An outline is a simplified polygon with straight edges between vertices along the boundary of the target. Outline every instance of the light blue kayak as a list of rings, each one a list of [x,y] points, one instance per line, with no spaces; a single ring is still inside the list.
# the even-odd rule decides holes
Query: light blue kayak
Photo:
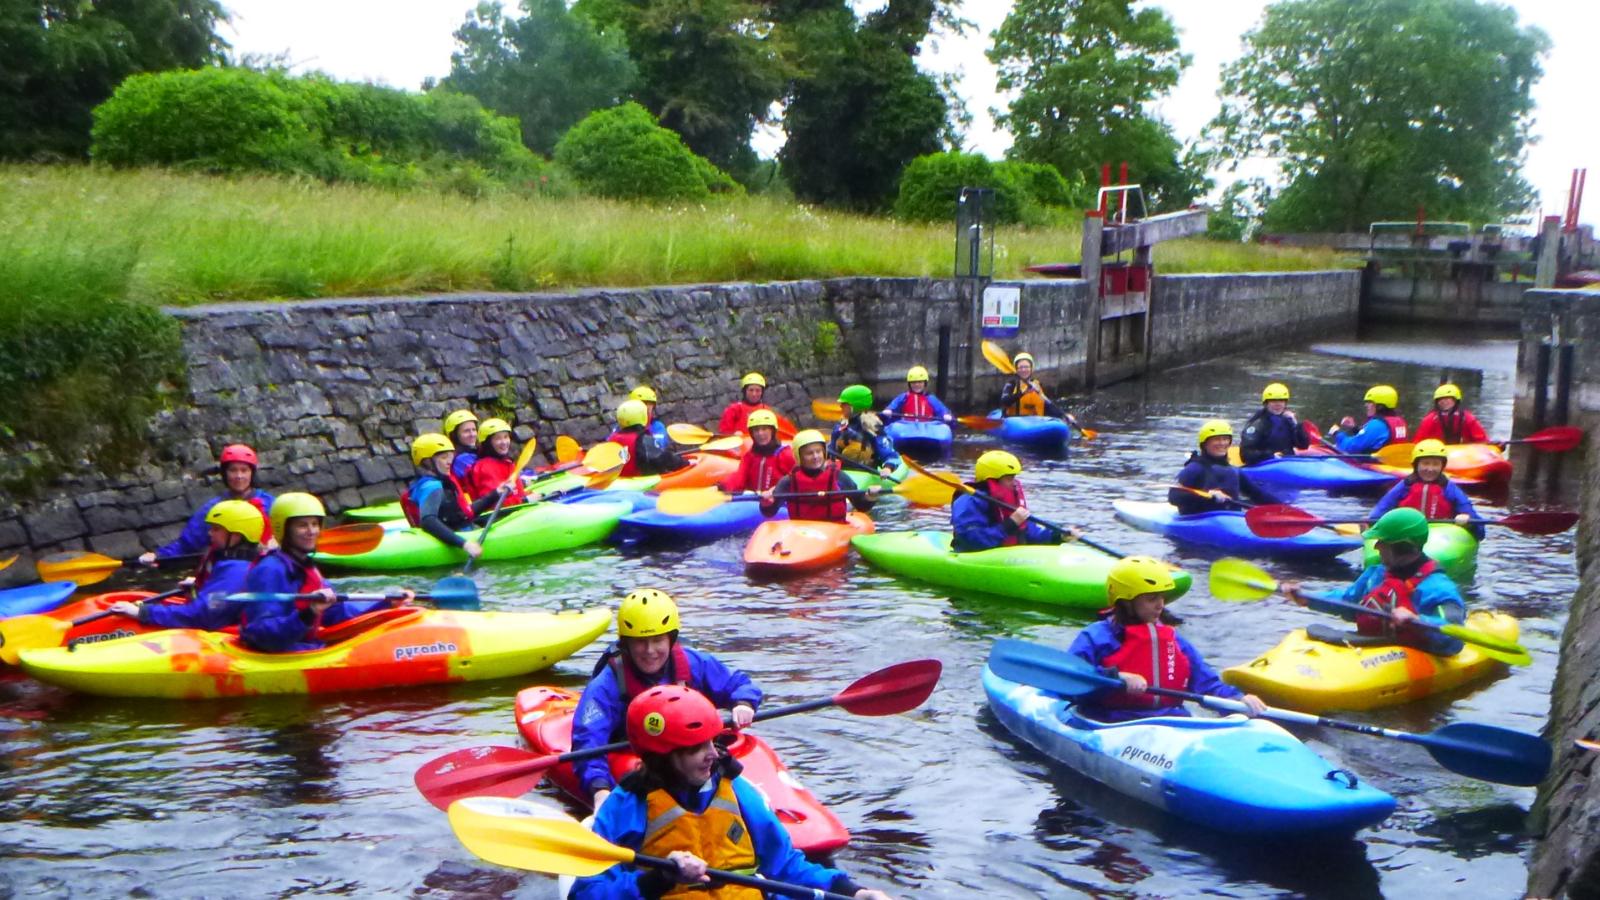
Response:
[[[1179,516],[1176,506],[1165,503],[1118,500],[1113,503],[1115,517],[1139,529],[1162,534],[1174,540],[1217,548],[1234,554],[1283,559],[1312,559],[1332,557],[1360,548],[1362,543],[1359,536],[1338,534],[1324,529],[1313,529],[1293,538],[1270,538],[1258,536],[1250,528],[1242,511],[1218,511]]]
[[[634,512],[622,517],[612,540],[621,543],[706,543],[725,537],[751,532],[765,519],[761,513],[759,503],[753,499],[733,500],[693,516],[676,516],[662,513],[653,508]],[[787,507],[781,506],[773,519],[788,519]]]
[[[949,453],[953,438],[951,426],[943,421],[920,419],[895,419],[886,425],[886,431],[898,453],[921,457],[939,458]]]
[[[1070,426],[1065,420],[1046,416],[1018,416],[1002,417],[999,410],[993,410],[988,418],[999,420],[1002,424],[992,432],[1005,442],[1021,444],[1040,449],[1058,449],[1066,446],[1070,438]]]
[[[43,613],[62,605],[78,589],[74,581],[47,582],[0,590],[0,618]]]

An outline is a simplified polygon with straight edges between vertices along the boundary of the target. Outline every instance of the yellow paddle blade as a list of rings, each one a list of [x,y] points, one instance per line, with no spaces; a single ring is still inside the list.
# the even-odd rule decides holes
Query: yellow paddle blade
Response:
[[[990,341],[982,341],[981,348],[984,358],[1000,371],[1006,374],[1015,374],[1015,368],[1008,353],[996,344]]]
[[[515,486],[523,471],[531,465],[537,446],[537,437],[530,437],[517,458],[511,471],[511,475],[505,483]]]
[[[905,498],[912,504],[931,507],[948,505],[954,498],[956,491],[947,481],[915,472],[901,483],[893,487],[893,492]]]
[[[42,615],[23,615],[0,620],[0,660],[9,665],[18,665],[20,658],[20,652],[27,649],[46,648],[59,646],[71,627],[71,622]]]
[[[550,813],[526,801],[510,798],[476,797],[456,801],[449,807],[448,818],[453,831],[464,846],[478,857],[499,865],[551,874],[584,877],[598,874],[619,863],[631,862],[635,857],[634,851],[612,844],[570,819],[552,817]]]
[[[582,458],[583,452],[580,443],[568,435],[558,435],[555,444],[556,457],[558,462],[563,464],[577,461]]]
[[[123,565],[120,560],[96,553],[79,551],[67,551],[46,556],[36,562],[35,569],[41,581],[48,582],[72,580],[84,587],[104,580]]]
[[[1379,449],[1372,454],[1384,465],[1406,468],[1411,466],[1411,454],[1416,444],[1411,443],[1397,443],[1388,445]]]
[[[1230,445],[1227,455],[1227,459],[1230,466],[1241,467],[1245,465],[1239,447],[1235,445]]]
[[[1269,596],[1278,589],[1278,584],[1266,571],[1243,559],[1229,557],[1220,559],[1213,563],[1209,573],[1210,590],[1213,597],[1226,602],[1247,602],[1259,600]]]
[[[0,572],[9,567],[16,562],[19,557],[15,554],[14,554],[0,561]]]
[[[704,443],[714,437],[713,433],[701,427],[686,423],[672,423],[667,426],[668,437],[675,443],[692,446],[696,446]]]
[[[975,489],[965,484],[953,473],[945,474],[929,470],[909,456],[902,456],[902,460],[914,473],[930,479],[948,487],[954,491],[965,493],[973,493]]]
[[[1490,658],[1514,666],[1525,666],[1531,664],[1532,658],[1526,649],[1514,641],[1507,641],[1490,634],[1454,624],[1445,624],[1440,626],[1440,630],[1443,634],[1454,637],[1474,646],[1477,651]]]
[[[602,442],[591,448],[584,456],[582,461],[583,465],[597,473],[620,469],[625,463],[627,459],[627,452],[622,445],[612,442]]]
[[[726,437],[715,438],[704,443],[699,447],[702,452],[725,453],[743,449],[745,438],[739,435],[731,435]]]
[[[724,493],[714,486],[693,488],[676,488],[663,491],[659,496],[655,509],[664,515],[683,516],[694,516],[729,502],[731,495]]]
[[[1333,526],[1333,530],[1337,533],[1346,536],[1354,537],[1359,536],[1362,532],[1362,526],[1351,523],[1342,523]]]
[[[824,421],[837,422],[844,418],[843,409],[841,403],[820,398],[811,400],[811,407],[814,418]]]

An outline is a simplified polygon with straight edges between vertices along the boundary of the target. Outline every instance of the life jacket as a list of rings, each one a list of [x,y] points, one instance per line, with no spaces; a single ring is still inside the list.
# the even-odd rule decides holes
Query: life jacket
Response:
[[[853,420],[842,421],[834,430],[830,444],[832,450],[841,457],[856,463],[875,468],[879,465],[875,437],[858,417]]]
[[[764,403],[752,405],[748,404],[741,398],[728,405],[724,410],[719,422],[719,431],[725,434],[732,434],[738,432],[748,432],[747,418],[753,411],[772,408]]]
[[[500,484],[510,481],[511,487],[503,504],[508,505],[526,502],[526,496],[519,478],[512,479],[515,459],[484,455],[478,458],[469,474],[469,491],[474,496],[486,496],[494,492]]]
[[[1417,613],[1413,598],[1417,585],[1439,568],[1433,559],[1426,559],[1412,577],[1403,579],[1386,572],[1385,578],[1359,602],[1362,606],[1391,613],[1398,608],[1404,608]],[[1397,636],[1407,634],[1411,629],[1396,629],[1394,622],[1388,618],[1366,614],[1358,614],[1355,620],[1358,633],[1366,635]]]
[[[1390,436],[1387,444],[1404,443],[1409,442],[1409,430],[1406,420],[1399,415],[1391,414],[1380,418],[1389,426]]]
[[[1025,493],[1020,482],[1013,482],[1012,489],[1008,491],[996,480],[990,480],[977,488],[995,499],[1016,507],[1026,507]],[[998,525],[1011,515],[1013,511],[997,504],[980,501],[985,509],[985,514],[990,521]],[[1009,534],[1001,541],[1001,546],[1013,546],[1021,543],[1021,534]]]
[[[629,664],[625,653],[618,646],[608,650],[595,670],[596,676],[602,668],[610,668],[616,681],[624,706],[633,698],[653,687],[669,684],[691,686],[691,666],[688,654],[680,641],[674,641],[664,672],[664,679],[655,683],[645,683],[638,675],[634,666]]]
[[[291,575],[296,572],[300,573],[301,579],[293,593],[302,594],[314,593],[328,586],[317,567],[308,562],[302,563],[280,548],[265,553],[252,563],[252,567],[275,555],[283,557],[288,562]],[[309,601],[297,600],[293,603],[297,610],[309,609]],[[248,612],[241,614],[239,625],[242,629],[249,617]],[[246,604],[247,610],[255,604]],[[313,628],[317,627],[315,622]]]
[[[1466,423],[1466,417],[1465,410],[1458,404],[1454,409],[1447,413],[1437,409],[1433,412],[1444,443],[1449,444],[1456,444],[1467,443],[1462,439]]]
[[[419,475],[408,488],[401,493],[400,502],[408,524],[413,528],[421,525],[420,507],[414,499],[426,479],[438,480],[446,496],[440,507],[440,518],[449,528],[456,529],[470,525],[474,517],[472,508],[465,491],[452,473],[444,476],[429,473]],[[452,504],[459,518],[451,513]]]
[[[1419,510],[1427,519],[1451,519],[1455,514],[1455,506],[1446,496],[1446,488],[1449,482],[1447,476],[1441,475],[1437,481],[1432,483],[1424,483],[1413,474],[1405,479],[1408,489],[1404,497],[1399,501],[1398,506]]]
[[[624,448],[624,462],[619,472],[619,477],[634,477],[640,474],[638,466],[638,441],[641,432],[619,430],[614,432],[608,437],[606,441],[617,443]]]
[[[682,807],[667,790],[653,790],[645,797],[646,825],[639,853],[665,858],[674,851],[687,851],[704,860],[708,867],[752,875],[756,873],[757,857],[748,826],[743,818],[731,777],[720,777],[715,793],[702,813],[693,813]],[[762,900],[764,894],[759,889],[730,885],[674,884],[662,898],[707,897],[717,900]]]
[[[926,393],[915,393],[908,390],[904,396],[904,401],[901,406],[899,414],[902,418],[927,420],[935,418],[935,413]]]
[[[1023,415],[1034,416],[1041,416],[1046,414],[1046,400],[1042,387],[1036,378],[1023,382],[1018,379],[1019,389],[1012,403],[1002,409],[1002,416],[1006,417]]]
[[[194,581],[191,590],[194,596],[198,597],[203,587],[210,578],[217,563],[228,560],[245,560],[253,564],[255,560],[243,553],[233,553],[231,549],[220,551],[209,547],[204,553],[193,575]],[[245,546],[260,546],[256,545],[241,544]],[[261,556],[258,551],[256,557]]]
[[[262,516],[264,524],[263,535],[260,544],[264,545],[274,537],[268,505],[258,490],[252,489],[251,496],[245,500],[259,510]]]
[[[792,498],[787,501],[787,507],[791,520],[846,522],[849,505],[845,497],[824,497],[819,498]],[[828,461],[816,475],[808,474],[803,468],[797,467],[789,475],[794,493],[837,491],[841,489],[839,477],[840,467],[837,461]]]
[[[1188,690],[1191,663],[1179,647],[1175,629],[1168,625],[1151,623],[1147,624],[1124,626],[1123,645],[1103,659],[1103,665],[1115,667],[1118,671],[1141,675],[1150,686],[1175,690]],[[1151,694],[1132,695],[1122,690],[1097,701],[1099,705],[1106,707],[1145,709],[1182,706],[1180,698]]]
[[[774,487],[781,478],[794,470],[796,463],[792,450],[780,445],[773,453],[763,453],[754,448],[741,457],[736,480],[739,489],[751,491],[763,491]]]

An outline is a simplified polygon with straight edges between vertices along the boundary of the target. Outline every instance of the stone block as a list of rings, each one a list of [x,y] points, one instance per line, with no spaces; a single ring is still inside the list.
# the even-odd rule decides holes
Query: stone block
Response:
[[[141,542],[137,531],[129,529],[95,534],[88,539],[89,547],[96,552],[109,556],[120,558],[130,558],[142,554],[146,549]]]
[[[23,525],[28,533],[29,543],[35,546],[55,545],[85,535],[88,529],[86,524],[75,504],[67,497],[34,506],[31,511],[23,516]]]
[[[138,510],[107,504],[87,508],[82,514],[90,534],[97,534],[124,529],[130,529],[142,524],[142,510]]]

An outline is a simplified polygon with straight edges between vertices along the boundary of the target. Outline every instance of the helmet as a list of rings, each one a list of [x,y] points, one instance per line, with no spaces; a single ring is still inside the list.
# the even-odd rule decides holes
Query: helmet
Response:
[[[841,392],[838,398],[839,402],[848,404],[857,412],[871,409],[873,402],[872,392],[866,385],[855,384],[847,387]]]
[[[1410,458],[1413,465],[1420,459],[1429,458],[1448,459],[1445,445],[1442,440],[1430,438],[1417,442],[1414,446]]]
[[[697,746],[713,739],[724,729],[721,716],[710,700],[691,688],[675,684],[654,687],[635,697],[628,705],[626,715],[626,735],[635,750],[647,753],[666,754],[678,749]]]
[[[776,429],[778,425],[776,414],[771,410],[763,408],[752,411],[749,415],[746,424],[748,430],[757,427],[771,427]]]
[[[1006,475],[1017,475],[1023,470],[1017,457],[1009,452],[1001,450],[991,450],[982,454],[975,463],[974,476],[976,481],[981,482],[1000,478]]]
[[[763,375],[757,372],[751,372],[742,377],[739,387],[744,388],[752,385],[766,387],[767,383]]]
[[[678,608],[671,596],[657,589],[640,589],[631,592],[626,596],[619,607],[617,615],[617,630],[620,637],[643,638],[666,634],[677,631],[680,625]]]
[[[224,447],[219,455],[218,461],[220,467],[236,462],[248,464],[253,469],[258,467],[258,458],[256,452],[250,447],[244,444],[231,444]]]
[[[922,382],[927,382],[929,379],[929,372],[924,366],[916,365],[909,369],[905,379],[907,383]]]
[[[278,496],[273,502],[270,508],[270,516],[273,533],[280,536],[284,534],[285,524],[289,519],[308,516],[325,517],[327,513],[321,501],[314,495],[302,492],[290,492]]]
[[[1114,603],[1118,601],[1130,601],[1143,594],[1154,593],[1165,593],[1169,600],[1175,599],[1176,584],[1169,567],[1161,561],[1149,556],[1129,556],[1118,561],[1109,568],[1106,582],[1108,597]]]
[[[512,432],[511,426],[502,418],[489,418],[481,422],[478,434],[480,441],[485,441],[496,434]]]
[[[1459,387],[1452,383],[1446,383],[1439,386],[1433,393],[1433,400],[1436,401],[1443,398],[1450,398],[1456,400],[1458,403],[1462,401],[1462,393]]]
[[[1203,423],[1198,432],[1198,444],[1203,447],[1206,441],[1214,437],[1225,436],[1233,439],[1234,433],[1230,424],[1223,420],[1210,420]]]
[[[239,535],[251,543],[260,543],[265,525],[260,509],[247,501],[230,499],[218,502],[209,510],[204,520],[207,525],[218,525],[228,532]]]
[[[1275,382],[1268,385],[1263,389],[1261,397],[1263,403],[1276,400],[1287,401],[1290,399],[1290,389],[1284,384]]]
[[[454,437],[455,431],[463,424],[467,422],[479,422],[478,418],[470,409],[461,409],[450,413],[444,418],[442,424],[444,434]]]
[[[804,447],[811,444],[826,444],[827,439],[822,432],[814,429],[806,429],[797,433],[791,441],[791,449],[797,454]]]
[[[1013,366],[1018,365],[1025,360],[1031,364],[1036,364],[1035,360],[1032,354],[1027,352],[1019,352],[1012,358]]]
[[[425,461],[431,459],[439,453],[456,449],[453,444],[445,435],[434,433],[426,433],[418,436],[412,441],[410,451],[413,464],[419,466]]]
[[[1394,387],[1387,385],[1376,385],[1369,389],[1364,396],[1364,401],[1393,409],[1398,407],[1398,393]]]
[[[617,423],[621,427],[642,426],[647,423],[649,414],[644,402],[631,399],[623,402],[617,409],[616,414]]]
[[[1430,533],[1428,522],[1422,511],[1408,507],[1400,507],[1387,512],[1374,523],[1368,531],[1366,535],[1384,543],[1408,543],[1420,548],[1426,544]]]
[[[658,397],[655,391],[650,387],[646,385],[641,385],[634,388],[629,395],[629,399],[636,400],[647,403],[654,403],[658,402]]]

